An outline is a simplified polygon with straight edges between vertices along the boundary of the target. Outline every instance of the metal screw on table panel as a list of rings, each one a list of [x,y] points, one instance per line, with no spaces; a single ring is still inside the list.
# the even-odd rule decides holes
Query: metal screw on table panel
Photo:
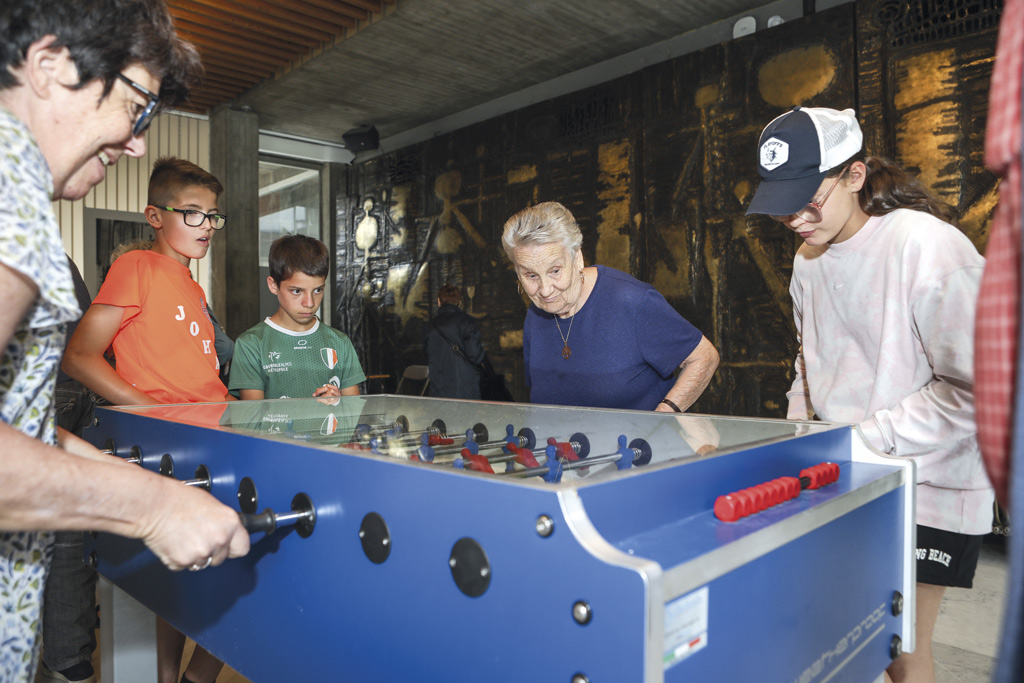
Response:
[[[895,660],[902,655],[902,641],[899,635],[894,635],[892,638],[890,648],[890,656],[892,660]]]
[[[902,595],[899,591],[894,591],[892,603],[892,613],[894,616],[898,616],[902,613],[904,606],[904,599]]]
[[[571,678],[571,683],[590,683],[590,679],[586,675],[581,673],[577,673]]]
[[[592,613],[590,605],[584,601],[577,601],[573,606],[572,612],[574,620],[581,625],[588,624],[592,617]]]
[[[536,531],[539,536],[546,538],[552,534],[554,525],[552,519],[546,515],[542,515],[537,518],[535,525]]]
[[[98,556],[96,552],[92,551],[89,556],[88,565],[94,569],[98,567]]]
[[[457,563],[455,558],[453,556],[451,559],[450,557],[449,563],[450,567],[454,568],[455,567]]]

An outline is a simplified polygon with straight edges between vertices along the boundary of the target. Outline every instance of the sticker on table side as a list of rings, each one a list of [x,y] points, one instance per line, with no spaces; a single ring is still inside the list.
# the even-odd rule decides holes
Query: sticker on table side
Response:
[[[707,638],[709,590],[707,586],[676,599],[666,605],[664,613],[664,644],[663,665],[666,670],[707,646]]]

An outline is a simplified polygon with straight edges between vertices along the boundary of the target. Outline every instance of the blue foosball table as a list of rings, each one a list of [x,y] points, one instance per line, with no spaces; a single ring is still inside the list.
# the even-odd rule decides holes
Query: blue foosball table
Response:
[[[811,683],[876,681],[898,653],[914,648],[913,463],[873,453],[850,425],[379,396],[99,409],[86,439],[140,466],[203,488],[238,511],[253,535],[250,554],[202,572],[170,572],[138,541],[105,534],[87,534],[85,555],[117,593],[161,617],[256,683],[318,680],[362,683],[479,681],[594,683],[685,681]]]

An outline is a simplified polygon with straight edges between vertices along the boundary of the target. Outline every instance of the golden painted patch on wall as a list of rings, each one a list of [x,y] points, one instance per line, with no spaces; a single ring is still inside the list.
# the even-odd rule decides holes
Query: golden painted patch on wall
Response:
[[[745,208],[752,195],[753,190],[750,182],[746,180],[741,180],[734,185],[733,192],[741,206]]]
[[[403,327],[412,318],[416,317],[424,320],[428,320],[428,311],[416,305],[425,298],[425,280],[423,276],[427,263],[421,264],[419,268],[415,268],[415,264],[407,263],[392,266],[389,270],[387,288],[393,295],[394,303],[393,313],[401,319]],[[405,293],[406,284],[413,277],[413,283],[406,297]]]
[[[538,174],[536,165],[528,165],[510,169],[507,173],[507,183],[511,185],[529,182],[535,179]]]
[[[956,63],[954,51],[948,50],[914,55],[897,64],[896,71],[894,103],[897,111],[896,155],[903,166],[911,165],[921,169],[918,176],[922,183],[944,201],[956,206],[958,202],[958,184],[954,183],[943,192],[935,189],[940,178],[938,170],[947,165],[951,150],[955,150],[959,144],[960,129],[957,103],[958,85],[952,65]]]
[[[630,225],[631,175],[630,144],[627,139],[601,144],[598,151],[598,198],[603,206],[598,214],[600,221],[597,227],[598,239],[596,247],[596,262],[610,267],[629,272],[630,245],[629,229]]]
[[[651,283],[660,293],[667,297],[684,298],[690,296],[690,227],[686,224],[671,224],[660,227],[660,237],[668,249],[668,254],[656,257],[651,267],[653,277]],[[675,264],[676,268],[674,272],[669,268],[669,261]]]
[[[409,199],[412,188],[411,183],[392,187],[386,198],[385,209],[388,213],[392,224],[397,228],[390,236],[390,248],[399,248],[404,244],[407,236],[405,221]]]
[[[518,329],[502,332],[499,338],[499,345],[502,350],[514,350],[523,348],[523,333],[522,329]]]
[[[699,109],[703,109],[709,107],[717,101],[720,93],[720,87],[716,84],[702,86],[698,89],[694,97],[695,106]]]
[[[837,68],[837,62],[831,51],[824,44],[788,50],[766,61],[761,67],[758,74],[758,89],[765,102],[780,107],[788,107],[803,103],[824,91],[834,79]]]

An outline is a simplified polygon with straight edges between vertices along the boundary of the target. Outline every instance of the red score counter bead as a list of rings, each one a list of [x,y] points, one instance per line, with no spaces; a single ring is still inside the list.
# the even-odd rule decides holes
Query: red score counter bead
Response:
[[[754,501],[753,496],[745,489],[733,493],[732,496],[738,500],[739,504],[739,510],[741,517],[744,517],[754,513]]]
[[[753,512],[756,513],[762,511],[766,508],[767,500],[766,492],[760,484],[747,489],[751,494],[753,498]]]
[[[741,503],[734,495],[730,494],[717,497],[714,506],[714,514],[720,520],[726,522],[734,522],[742,517],[741,510]]]

